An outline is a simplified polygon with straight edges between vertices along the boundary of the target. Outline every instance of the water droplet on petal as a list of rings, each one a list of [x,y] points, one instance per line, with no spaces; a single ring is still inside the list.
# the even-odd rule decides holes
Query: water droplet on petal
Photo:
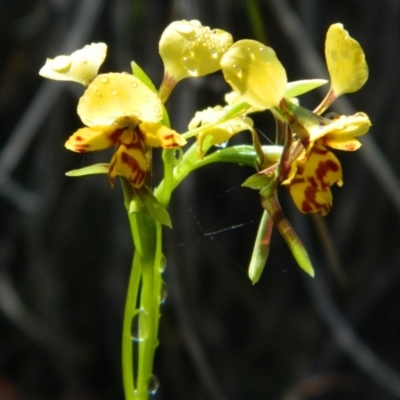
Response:
[[[149,317],[146,311],[142,308],[135,310],[132,318],[131,331],[132,340],[137,342],[141,342],[148,338],[149,332]]]
[[[198,74],[198,64],[196,60],[194,58],[190,57],[183,57],[182,63],[187,72],[192,76],[197,76]]]
[[[163,304],[167,298],[168,292],[167,286],[164,281],[163,281],[161,285],[160,296],[160,304]]]
[[[115,90],[114,90],[110,93],[114,96],[115,96],[119,93]]]
[[[150,101],[150,95],[146,95],[145,98],[146,101]]]
[[[155,113],[159,113],[160,112],[160,108],[157,106],[155,106],[154,109]]]
[[[166,258],[164,254],[161,255],[160,266],[160,272],[164,272],[167,263]]]
[[[133,88],[137,88],[138,85],[137,82],[132,82],[131,85]]]
[[[337,50],[333,49],[331,52],[331,56],[334,61],[337,61],[339,58],[339,54]]]
[[[217,144],[216,147],[221,148],[226,148],[228,144],[229,141],[227,139],[227,141]]]
[[[218,51],[215,49],[211,49],[210,52],[210,54],[213,59],[217,59],[218,57]]]
[[[100,79],[102,83],[108,83],[109,81],[110,80],[106,77],[103,77]]]
[[[55,71],[63,73],[67,72],[70,68],[72,63],[72,60],[70,56],[60,55],[62,56],[58,56],[53,60],[52,65],[52,69]]]
[[[151,395],[155,395],[157,392],[159,388],[159,383],[158,378],[154,375],[153,375],[149,378],[148,385],[148,393]]]
[[[235,64],[232,67],[232,71],[236,74],[239,79],[243,78],[242,77],[242,68]]]
[[[181,22],[176,24],[175,29],[178,32],[184,34],[189,34],[193,33],[194,29],[190,23],[185,21],[183,21]]]

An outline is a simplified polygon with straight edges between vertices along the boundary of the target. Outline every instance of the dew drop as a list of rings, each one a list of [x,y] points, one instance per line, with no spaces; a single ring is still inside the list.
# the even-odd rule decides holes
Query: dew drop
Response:
[[[156,106],[155,105],[154,110],[157,114],[158,113],[160,112],[160,107]]]
[[[131,85],[133,88],[137,88],[138,85],[137,82],[132,82]]]
[[[155,395],[157,392],[159,388],[159,383],[158,378],[154,375],[152,375],[149,379],[147,387],[149,395]]]
[[[167,286],[164,281],[163,281],[161,285],[160,294],[160,304],[163,304],[166,300],[168,294],[168,290]]]
[[[331,56],[333,60],[334,61],[338,61],[339,58],[339,54],[337,50],[332,50],[331,52]]]
[[[167,264],[166,258],[164,254],[161,255],[160,266],[160,272],[164,272]]]
[[[115,90],[114,90],[110,93],[114,96],[115,96],[119,93]]]
[[[180,147],[176,149],[175,148],[174,155],[174,165],[178,165],[180,162],[183,156],[183,151]]]
[[[99,89],[98,91],[97,89],[96,94],[98,97],[102,97],[101,91]]]
[[[240,80],[242,77],[242,68],[235,64],[232,67],[232,71]]]
[[[222,148],[222,149],[227,147],[228,143],[228,139],[227,141],[217,144],[216,147],[221,148]]]
[[[196,60],[194,58],[190,57],[183,57],[182,63],[187,72],[193,77],[198,76],[198,64]]]
[[[150,95],[146,95],[145,97],[145,101],[150,101]]]
[[[349,60],[351,59],[349,50],[348,49],[345,49],[341,50],[341,56],[346,59]]]
[[[132,340],[137,342],[141,342],[148,338],[149,332],[149,317],[146,311],[142,308],[135,310],[132,318],[131,331]]]
[[[217,50],[215,49],[211,49],[210,52],[210,54],[213,59],[217,59],[218,58],[218,54],[219,54]]]
[[[103,77],[100,79],[102,83],[108,83],[109,81],[110,80],[106,77]]]
[[[194,32],[194,29],[190,23],[186,22],[183,22],[176,24],[175,29],[178,32],[184,34],[190,34]]]
[[[53,60],[52,65],[52,69],[57,72],[61,72],[63,73],[67,72],[70,68],[72,63],[72,60],[70,56],[60,55],[62,56],[58,56]]]

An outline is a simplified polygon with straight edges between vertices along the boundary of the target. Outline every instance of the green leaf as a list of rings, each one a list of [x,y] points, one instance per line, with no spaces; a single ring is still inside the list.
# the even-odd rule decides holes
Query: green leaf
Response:
[[[328,80],[322,79],[311,79],[307,80],[303,80],[288,82],[286,86],[286,91],[284,97],[289,98],[296,97],[308,92],[328,83]]]
[[[135,191],[138,196],[149,214],[153,219],[170,228],[172,228],[171,220],[168,212],[166,209],[151,192],[146,186],[143,186],[139,189],[135,189]]]
[[[253,175],[246,179],[246,181],[241,186],[246,187],[257,190],[261,190],[262,189],[270,183],[274,175],[273,172],[271,176],[267,175],[258,173],[254,175]]]
[[[74,177],[78,177],[87,175],[98,174],[108,174],[109,170],[109,164],[107,163],[98,163],[100,164],[96,164],[78,169],[72,170],[65,173],[66,176]]]

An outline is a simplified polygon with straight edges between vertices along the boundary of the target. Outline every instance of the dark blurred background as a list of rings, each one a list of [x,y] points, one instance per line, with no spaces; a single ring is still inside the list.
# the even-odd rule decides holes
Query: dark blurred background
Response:
[[[137,61],[158,85],[162,78],[162,64],[158,56],[158,40],[165,26],[177,19],[199,19],[205,25],[230,31],[236,39],[255,38],[273,47],[287,70],[289,79],[327,78],[323,56],[324,36],[330,23],[340,22],[364,48],[370,69],[370,79],[362,90],[337,103],[330,109],[348,114],[365,110],[374,124],[358,154],[339,154],[344,170],[344,188],[334,188],[334,208],[324,220],[298,214],[284,190],[280,191],[282,206],[309,250],[318,276],[312,280],[299,270],[281,237],[274,232],[270,257],[260,282],[252,287],[246,272],[261,213],[257,192],[239,186],[254,171],[234,165],[211,166],[193,174],[175,191],[170,211],[175,229],[165,231],[167,301],[163,305],[157,354],[154,371],[160,382],[157,400],[260,400],[400,399],[400,248],[399,244],[400,184],[397,177],[399,165],[400,127],[400,2],[396,0],[80,0],[0,0],[0,119],[1,123],[0,150],[0,400],[106,400],[123,398],[120,365],[120,343],[124,300],[133,250],[119,184],[112,191],[104,175],[77,179],[64,177],[66,171],[109,159],[110,154],[77,155],[65,150],[63,144],[68,136],[81,125],[75,108],[84,88],[76,84],[46,81],[37,75],[46,58],[69,53],[90,42],[103,41],[109,45],[108,58],[100,71],[129,71],[131,59]],[[181,81],[167,103],[174,128],[182,132],[197,109],[221,103],[227,87],[218,73],[202,79]],[[256,117],[256,125],[266,137],[273,138],[273,123],[267,113]],[[303,105],[313,108],[323,98],[324,90],[302,97]],[[248,134],[237,135],[233,143],[248,142]]]

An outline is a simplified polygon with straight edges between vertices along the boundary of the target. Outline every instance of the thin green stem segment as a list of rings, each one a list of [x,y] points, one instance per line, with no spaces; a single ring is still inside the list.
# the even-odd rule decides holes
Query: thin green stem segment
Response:
[[[135,248],[135,252],[128,289],[124,317],[122,347],[123,380],[126,400],[147,400],[149,395],[149,383],[152,377],[152,372],[155,348],[158,344],[158,328],[160,313],[161,289],[162,285],[161,268],[162,257],[161,248],[161,225],[150,217],[144,209],[140,211],[128,214]]]

